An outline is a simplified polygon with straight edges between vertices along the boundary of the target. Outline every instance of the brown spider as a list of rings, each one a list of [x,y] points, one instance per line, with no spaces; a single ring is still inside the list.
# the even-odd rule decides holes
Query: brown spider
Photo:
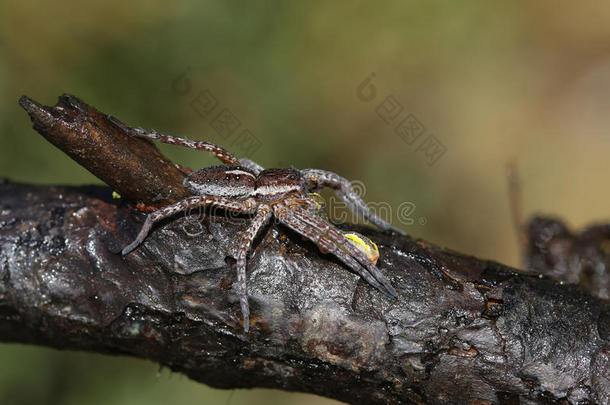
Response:
[[[317,203],[309,194],[324,187],[329,187],[355,212],[382,229],[405,234],[400,230],[392,227],[372,212],[368,208],[347,180],[332,172],[315,169],[265,169],[249,159],[238,159],[222,148],[207,142],[195,141],[129,127],[112,117],[112,122],[127,133],[134,136],[211,152],[216,157],[225,164],[217,166],[207,167],[188,174],[183,183],[194,195],[176,203],[150,213],[136,239],[122,250],[123,256],[132,251],[145,239],[155,222],[194,207],[205,206],[217,207],[234,212],[252,215],[253,219],[249,228],[239,236],[237,254],[237,287],[243,318],[245,332],[249,331],[249,308],[246,283],[246,267],[247,255],[255,238],[273,216],[283,224],[312,241],[322,250],[333,254],[373,286],[390,297],[397,298],[397,293],[389,281],[363,251],[350,242],[340,231],[316,213]]]

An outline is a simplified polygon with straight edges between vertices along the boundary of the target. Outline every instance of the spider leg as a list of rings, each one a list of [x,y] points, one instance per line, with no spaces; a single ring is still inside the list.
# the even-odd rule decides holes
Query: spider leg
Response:
[[[336,229],[331,225],[319,218],[294,205],[290,205],[290,207],[282,206],[277,206],[275,214],[280,221],[298,233],[308,238],[320,247],[333,254],[357,273],[371,285],[390,297],[397,298],[397,293],[385,276],[376,267],[360,250],[356,248]]]
[[[368,258],[365,253],[351,243],[332,225],[316,215],[313,215],[297,206],[296,209],[292,210],[295,216],[310,227],[313,227],[328,235],[333,242],[340,248],[340,250],[355,258],[361,265],[365,267],[368,271],[383,287],[381,291],[386,293],[393,298],[397,298],[398,294],[390,282],[376,266]]]
[[[240,237],[238,248],[236,268],[237,266],[237,287],[243,319],[245,332],[249,332],[249,314],[250,314],[248,301],[246,277],[246,273],[247,255],[254,240],[260,231],[268,222],[272,215],[271,209],[265,205],[261,205],[250,226]]]
[[[240,158],[239,161],[239,165],[240,165],[247,168],[251,170],[257,175],[264,170],[264,167],[250,159],[246,158]]]
[[[161,141],[159,142],[175,145],[211,152],[214,156],[224,163],[230,165],[239,166],[239,160],[223,148],[211,143],[203,141],[195,141],[187,139],[159,133],[153,130],[147,131],[141,128],[134,128],[126,125],[114,117],[108,116],[109,120],[119,127],[125,132],[132,136]]]
[[[304,169],[300,171],[306,179],[316,188],[324,187],[325,186],[331,188],[348,206],[352,211],[361,216],[383,230],[391,230],[405,236],[404,230],[393,227],[370,210],[365,203],[354,189],[349,181],[333,172],[317,169]]]
[[[240,201],[236,201],[220,197],[210,196],[193,196],[153,212],[149,214],[136,239],[122,250],[122,255],[128,254],[144,241],[154,224],[162,219],[193,207],[202,206],[212,206],[221,208],[240,213],[253,213],[256,208],[256,203],[251,199]]]

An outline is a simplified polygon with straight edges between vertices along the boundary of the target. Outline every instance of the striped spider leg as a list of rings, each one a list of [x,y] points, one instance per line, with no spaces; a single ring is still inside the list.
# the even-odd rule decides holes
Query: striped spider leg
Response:
[[[203,141],[195,141],[187,139],[159,133],[155,131],[147,131],[141,128],[133,128],[126,125],[114,117],[108,116],[109,120],[129,135],[146,139],[157,140],[163,143],[182,146],[194,149],[210,152],[223,163],[231,165],[238,166],[239,162],[237,158],[223,148],[211,143]]]
[[[304,169],[300,172],[309,182],[312,191],[316,191],[323,187],[329,187],[345,202],[352,212],[354,212],[383,230],[391,230],[401,235],[405,235],[404,231],[397,228],[393,227],[370,210],[366,204],[354,189],[349,181],[335,173],[329,171],[317,169]]]
[[[240,165],[249,169],[257,175],[261,173],[264,169],[265,168],[253,160],[246,158],[241,158],[240,157],[239,162]]]
[[[363,251],[354,246],[340,231],[310,210],[300,208],[308,204],[306,199],[288,199],[283,202],[273,206],[275,215],[278,220],[296,232],[306,237],[326,251],[334,255],[356,272],[370,284],[391,298],[397,298],[398,294],[389,281],[370,260]]]
[[[180,212],[196,207],[203,206],[212,206],[240,213],[251,214],[256,212],[257,203],[252,198],[241,201],[237,201],[222,197],[212,196],[193,196],[180,201],[176,203],[155,211],[148,215],[146,220],[135,240],[121,251],[122,255],[126,255],[142,243],[149,233],[152,227],[156,222]]]
[[[238,246],[238,250],[236,259],[237,277],[237,286],[241,309],[243,317],[244,329],[246,333],[249,331],[249,315],[250,313],[248,300],[246,274],[247,256],[251,248],[253,242],[256,237],[269,221],[273,215],[272,210],[268,205],[261,204],[251,224],[247,230],[243,232],[239,239]]]

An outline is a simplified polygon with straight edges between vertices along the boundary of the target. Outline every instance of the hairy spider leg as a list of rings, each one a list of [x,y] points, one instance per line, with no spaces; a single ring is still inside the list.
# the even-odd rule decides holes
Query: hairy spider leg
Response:
[[[298,207],[289,207],[279,204],[275,206],[275,214],[279,221],[300,234],[306,237],[316,244],[334,255],[356,272],[371,285],[384,293],[393,297],[397,296],[396,292],[391,285],[387,281],[388,287],[381,284],[374,275],[370,273],[369,266],[365,267],[360,263],[346,250],[344,246],[350,243],[337,230],[330,227],[326,230],[322,230],[318,227],[311,227],[308,222],[302,220],[297,213],[298,211],[306,217],[310,215]],[[368,258],[363,261],[368,262]],[[382,274],[380,278],[385,278]],[[361,252],[359,256],[363,256]]]
[[[157,140],[163,143],[182,146],[194,149],[210,152],[223,163],[236,166],[239,165],[238,159],[225,149],[221,147],[211,143],[203,141],[194,141],[186,138],[182,138],[159,133],[153,130],[149,131],[139,128],[129,127],[114,117],[108,116],[109,120],[127,133],[133,136],[148,139]]]
[[[278,206],[276,215],[281,222],[298,233],[306,237],[323,249],[334,255],[356,272],[370,284],[379,290],[385,292],[383,286],[351,256],[341,249],[333,239],[329,235],[319,231],[318,229],[310,227],[301,221],[288,209],[283,210]]]
[[[249,317],[250,313],[248,300],[247,289],[246,274],[247,256],[254,240],[260,231],[269,221],[272,216],[272,210],[267,206],[262,204],[259,208],[255,217],[254,217],[250,226],[240,237],[238,248],[236,268],[237,268],[237,287],[243,319],[245,332],[249,332]]]
[[[246,158],[240,158],[238,163],[242,166],[247,168],[251,170],[257,175],[264,170],[264,167],[250,159]]]
[[[352,244],[348,239],[332,225],[325,221],[320,217],[298,207],[292,209],[293,215],[308,226],[316,229],[323,234],[328,235],[344,254],[354,258],[383,286],[380,290],[393,298],[397,298],[398,294],[390,282],[372,262],[368,258],[365,253]]]
[[[366,204],[353,188],[350,182],[346,179],[333,172],[317,169],[304,169],[300,171],[306,179],[316,187],[329,187],[345,202],[352,211],[364,218],[383,230],[391,230],[405,236],[404,230],[393,227],[370,210]]]
[[[154,224],[155,223],[165,218],[193,207],[204,206],[212,206],[240,213],[254,213],[256,210],[256,204],[253,199],[249,199],[241,201],[236,201],[222,197],[208,196],[193,196],[153,212],[149,214],[136,239],[122,250],[122,255],[128,254],[144,241]]]

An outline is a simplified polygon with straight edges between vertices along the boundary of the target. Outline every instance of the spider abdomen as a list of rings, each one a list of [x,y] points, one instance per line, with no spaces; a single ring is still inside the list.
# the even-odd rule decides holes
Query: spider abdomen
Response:
[[[256,175],[250,170],[241,166],[219,165],[200,169],[190,174],[185,178],[183,183],[185,187],[195,195],[210,195],[229,198],[240,199],[249,197],[255,191]]]

